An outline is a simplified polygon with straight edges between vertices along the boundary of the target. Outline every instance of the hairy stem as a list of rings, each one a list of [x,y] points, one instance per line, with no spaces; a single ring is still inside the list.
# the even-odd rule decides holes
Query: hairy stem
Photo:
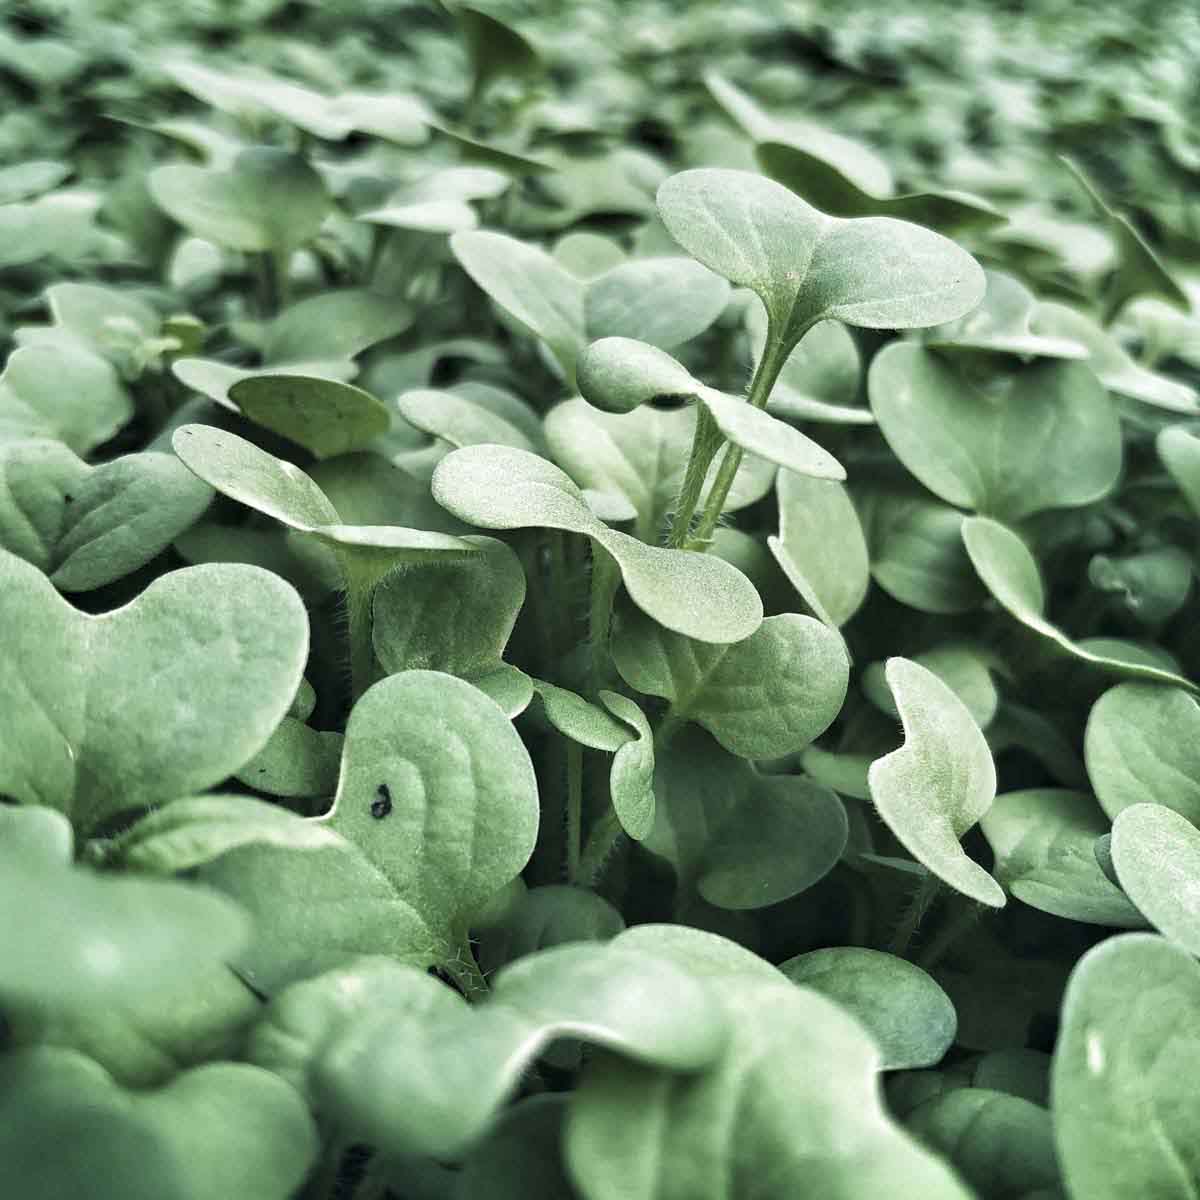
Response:
[[[567,788],[566,793],[566,880],[568,884],[576,884],[579,878],[581,865],[583,774],[583,747],[573,740],[568,739],[566,745]]]
[[[698,405],[696,423],[691,451],[676,503],[667,545],[673,548],[682,548],[688,541],[693,517],[701,496],[704,481],[712,461],[720,447],[722,439],[718,429],[706,409]]]
[[[888,952],[898,957],[904,957],[920,924],[938,893],[941,886],[940,881],[931,874],[926,874],[905,909],[888,947]]]
[[[962,935],[969,931],[977,922],[983,914],[983,906],[968,900],[959,910],[943,922],[937,933],[917,958],[917,965],[927,970],[936,966]]]
[[[464,932],[459,940],[455,957],[445,959],[439,964],[451,977],[468,1000],[473,1002],[483,998],[489,991],[488,984],[478,965],[468,935]]]
[[[738,446],[729,443],[710,491],[697,529],[687,544],[692,548],[706,549],[719,520],[743,457],[743,450]],[[763,353],[754,372],[747,401],[753,407],[764,408],[777,379],[795,343],[780,340],[769,329]]]
[[[593,695],[608,683],[609,667],[608,651],[613,599],[620,581],[619,569],[610,554],[599,545],[593,544],[589,616],[589,649],[590,653],[589,682]]]
[[[600,882],[621,841],[625,835],[614,809],[610,806],[606,813],[598,819],[591,831],[581,856],[579,878],[582,883],[594,889]]]

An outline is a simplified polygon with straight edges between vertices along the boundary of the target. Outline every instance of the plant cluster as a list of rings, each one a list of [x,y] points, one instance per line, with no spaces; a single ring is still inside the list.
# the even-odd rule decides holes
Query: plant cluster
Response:
[[[937,6],[637,4],[246,3],[161,6],[51,0],[17,7],[0,34],[0,327],[0,1195],[13,1200],[565,1200],[1118,1200],[1195,1197],[1200,1179],[1200,717],[1194,583],[1200,499],[1200,142],[1191,123],[1200,24],[1192,7],[1079,18],[1076,6]]]

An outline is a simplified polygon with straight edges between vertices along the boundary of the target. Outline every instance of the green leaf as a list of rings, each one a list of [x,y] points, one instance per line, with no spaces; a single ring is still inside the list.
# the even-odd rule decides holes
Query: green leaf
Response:
[[[576,370],[579,393],[593,406],[610,413],[627,413],[655,400],[688,399],[695,397],[703,386],[671,355],[644,341],[626,337],[607,336],[592,342],[579,357]]]
[[[1038,304],[1034,319],[1034,328],[1041,334],[1072,339],[1086,348],[1088,364],[1105,388],[1119,396],[1141,402],[1157,409],[1190,415],[1200,412],[1200,396],[1194,388],[1139,364],[1128,354],[1118,340],[1090,317],[1063,304],[1048,301]]]
[[[1111,857],[1122,887],[1136,906],[1160,932],[1192,955],[1200,955],[1200,909],[1195,890],[1195,882],[1200,865],[1200,831],[1179,812],[1160,804],[1144,803],[1128,806],[1117,815],[1112,828]]]
[[[193,234],[235,250],[288,252],[310,240],[318,232],[331,204],[321,177],[306,159],[278,148],[258,146],[241,151],[227,169],[187,164],[169,164],[154,168],[146,179],[150,194],[162,210]]]
[[[1192,956],[1158,936],[1126,933],[1106,940],[1083,956],[1073,971],[1063,1003],[1062,1023],[1055,1051],[1051,1089],[1058,1156],[1070,1195],[1099,1200],[1145,1195],[1182,1200],[1195,1194],[1200,1174],[1194,1130],[1200,1118],[1200,1104],[1190,1081],[1200,1067],[1200,969]]]
[[[386,407],[369,393],[345,383],[299,374],[259,374],[233,383],[228,390],[229,397],[251,421],[307,449],[318,459],[329,458],[364,448],[389,429],[390,421]]]
[[[308,624],[299,595],[279,577],[257,568],[228,564],[193,567],[163,575],[128,605],[98,617],[79,613],[58,596],[50,582],[34,567],[0,551],[0,616],[21,626],[23,637],[9,642],[0,661],[0,708],[8,735],[0,752],[0,793],[62,810],[82,833],[123,811],[157,804],[216,785],[260,750],[285,714],[299,685],[308,649]]]
[[[569,379],[572,374],[576,357],[587,341],[584,311],[584,285],[539,248],[498,232],[473,230],[455,233],[450,240],[451,249],[465,271],[497,304],[548,345]]]
[[[917,663],[901,658],[890,658],[884,670],[904,727],[905,745],[871,764],[869,779],[871,795],[877,811],[905,848],[937,877],[966,896],[995,908],[1005,905],[1004,892],[994,879],[962,850],[960,839],[987,811],[995,798],[996,772],[986,741],[965,705],[935,674]]]
[[[1042,911],[1074,921],[1120,928],[1142,928],[1144,921],[1120,888],[1115,887],[1102,872],[1094,853],[1095,840],[1108,831],[1106,817],[1092,797],[1084,793],[1062,789],[1044,788],[1001,793],[979,823],[995,855],[994,873],[1004,887],[1017,899]]]
[[[880,1052],[882,1070],[896,1070],[935,1065],[940,1061],[953,1042],[957,1021],[952,1003],[935,981],[923,970],[904,959],[878,951],[859,947],[841,947],[819,950],[793,957],[781,964],[780,969],[793,982],[820,993],[854,1016],[873,1037]]]
[[[674,867],[682,897],[695,888],[703,899],[721,908],[737,910],[764,908],[807,890],[829,873],[845,848],[848,830],[844,807],[834,793],[800,776],[762,776],[746,763],[726,753],[699,730],[685,730],[667,745],[656,749],[656,822],[644,845]]]
[[[1001,224],[1004,219],[986,200],[963,192],[932,190],[895,195],[879,194],[859,182],[829,157],[827,148],[794,134],[763,138],[755,148],[757,162],[765,174],[834,216],[848,218],[873,216],[890,217],[949,232],[973,230]]]
[[[685,925],[648,923],[636,925],[619,934],[612,943],[618,948],[639,951],[673,963],[702,979],[750,976],[770,982],[783,982],[784,978],[779,969],[739,944],[717,934]]]
[[[19,861],[6,844],[0,851],[0,897],[7,912],[23,914],[20,920],[5,921],[0,940],[5,967],[0,993],[6,1003],[41,1004],[67,996],[80,1007],[132,1001],[157,987],[195,979],[246,944],[250,932],[245,914],[226,899],[193,885],[131,879],[111,879],[64,865]]]
[[[1000,698],[991,674],[998,664],[995,656],[983,648],[969,642],[948,642],[913,656],[913,660],[929,670],[950,687],[967,708],[976,724],[983,730],[987,729],[996,713]],[[879,709],[894,717],[900,717],[885,679],[883,663],[871,663],[863,673],[861,684],[864,692]]]
[[[986,271],[987,291],[979,307],[954,322],[931,330],[925,336],[925,344],[943,353],[1012,356],[1025,359],[1034,358],[1084,359],[1089,357],[1088,345],[1070,335],[1069,328],[1047,334],[1042,327],[1043,306],[1039,306],[1035,296],[1014,276],[994,271]],[[1012,364],[997,363],[1001,369]]]
[[[396,398],[395,405],[403,419],[416,428],[448,443],[453,447],[491,443],[510,446],[532,452],[537,451],[540,438],[531,439],[525,430],[503,413],[495,411],[468,396],[448,390],[420,389],[405,392]]]
[[[457,517],[479,527],[493,529],[550,528],[583,534],[598,543],[616,560],[631,598],[642,610],[669,629],[703,642],[734,642],[748,637],[761,624],[762,604],[752,584],[731,565],[700,553],[657,548],[606,527],[593,515],[580,491],[567,475],[545,459],[518,449],[493,445],[479,445],[456,450],[440,462],[431,481],[434,498]]]
[[[798,751],[823,733],[837,715],[847,692],[848,666],[841,639],[818,621],[791,613],[767,618],[750,637],[733,645],[706,645],[668,631],[640,614],[632,613],[622,620],[611,642],[614,662],[625,681],[638,691],[670,700],[670,715],[680,720],[693,720],[706,728],[727,751],[749,759],[775,758]]]
[[[1023,625],[1051,642],[1071,656],[1109,675],[1172,684],[1196,690],[1196,686],[1173,672],[1147,663],[1094,652],[1074,641],[1045,618],[1045,594],[1037,562],[1020,535],[998,522],[985,517],[971,517],[962,521],[962,538],[973,566],[988,590],[1001,606]]]
[[[316,1128],[298,1092],[269,1072],[246,1064],[214,1063],[183,1073],[159,1090],[127,1092],[97,1063],[71,1050],[43,1047],[10,1053],[0,1060],[0,1190],[32,1200],[53,1200],[73,1194],[104,1200],[214,1200],[237,1195],[287,1200],[303,1181],[319,1150]]]
[[[655,760],[653,731],[641,709],[635,702],[622,694],[601,690],[598,696],[609,711],[636,733],[616,749],[610,773],[610,798],[623,830],[636,841],[642,841],[649,835],[654,825],[655,797],[653,786]]]
[[[539,812],[537,785],[528,753],[504,713],[475,688],[449,675],[429,670],[411,670],[390,676],[367,690],[350,713],[337,795],[326,823],[357,846],[437,936],[447,953],[454,953],[464,938],[470,916],[525,867],[536,841]]]
[[[496,1200],[563,1200],[573,1195],[562,1159],[562,1131],[569,1103],[569,1096],[547,1094],[529,1097],[501,1114],[493,1127],[469,1155],[458,1178],[454,1200],[465,1200],[485,1194]]]
[[[143,817],[114,838],[94,846],[93,855],[109,866],[162,875],[173,875],[201,866],[240,846],[261,845],[297,850],[314,850],[340,845],[340,839],[323,825],[301,818],[284,808],[241,795],[208,794],[176,800]]]
[[[629,730],[624,722],[575,693],[537,679],[533,684],[534,690],[542,703],[544,713],[548,723],[565,736],[582,745],[593,749],[615,753],[630,740]]]
[[[552,456],[582,487],[626,497],[637,512],[636,533],[642,541],[657,542],[667,516],[678,497],[695,431],[696,406],[671,410],[642,407],[623,415],[599,412],[580,398],[557,405],[546,415],[545,434]],[[724,504],[724,512],[738,511],[769,494],[777,472],[773,465],[752,455],[744,459]],[[701,497],[707,495],[718,467],[714,460]]]
[[[1018,520],[1046,508],[1078,506],[1102,498],[1114,487],[1122,466],[1122,439],[1117,415],[1090,370],[1078,364],[1051,360],[1037,362],[983,390],[950,364],[914,343],[896,343],[877,354],[869,373],[870,404],[883,434],[901,462],[916,478],[944,501],[1003,519]]]
[[[779,508],[779,535],[768,537],[768,546],[784,574],[814,614],[833,629],[845,624],[861,606],[870,583],[868,551],[860,520],[845,488],[839,482],[802,476],[786,470],[777,479],[776,492]]]
[[[496,79],[507,77],[525,80],[542,72],[545,67],[535,47],[519,32],[507,23],[479,9],[465,5],[455,5],[451,12],[465,42],[471,64],[473,79],[471,92],[472,100],[478,100]]]
[[[173,359],[171,370],[175,377],[188,388],[205,396],[222,407],[234,412],[241,411],[230,395],[231,388],[245,380],[281,374],[290,375],[302,375],[314,378],[344,381],[354,376],[356,368],[349,360],[332,360],[324,362],[296,362],[272,367],[252,368],[235,367],[220,361],[189,357]]]
[[[1163,429],[1156,437],[1156,447],[1158,455],[1195,514],[1200,515],[1200,440],[1186,426],[1175,425]]]
[[[119,579],[151,561],[199,518],[212,499],[212,491],[168,453],[127,454],[92,468],[60,442],[30,438],[0,445],[0,545],[46,572],[55,585],[66,592],[87,591]]]
[[[821,319],[836,319],[852,325],[886,329],[918,327],[943,323],[961,316],[981,301],[985,284],[982,271],[971,257],[947,240],[920,227],[887,218],[844,220],[824,215],[776,182],[744,172],[700,168],[673,176],[658,189],[658,211],[671,234],[693,257],[734,283],[751,288],[762,299],[777,337],[790,345],[810,326]]]
[[[111,365],[103,359],[81,347],[26,346],[16,349],[8,358],[0,382],[0,435],[5,441],[26,438],[51,438],[61,441],[77,454],[86,455],[111,437],[134,416],[134,405]]]
[[[920,611],[941,614],[962,613],[978,607],[986,594],[964,548],[961,532],[964,514],[921,493],[874,486],[857,495],[861,520],[868,544],[871,574],[877,583],[896,600]]]
[[[335,790],[342,750],[342,735],[336,732],[316,730],[289,715],[283,719],[261,751],[249,760],[235,775],[238,780],[257,791],[286,798],[330,796]]]
[[[0,807],[0,854],[7,854],[29,866],[66,866],[72,862],[74,855],[74,833],[69,821],[64,815],[56,810],[39,805],[11,806]]]
[[[364,289],[347,288],[320,292],[287,307],[269,323],[262,349],[264,360],[270,363],[309,360],[350,360],[377,343],[391,339],[410,327],[415,319],[412,309],[395,297],[380,295]]]
[[[732,1037],[722,1059],[700,1077],[681,1076],[608,1056],[592,1061],[568,1112],[565,1147],[569,1171],[577,1187],[592,1200],[718,1200],[735,1195],[774,1200],[815,1193],[845,1198],[886,1194],[901,1200],[963,1200],[968,1194],[941,1161],[919,1149],[884,1113],[876,1085],[880,1055],[868,1033],[838,1006],[812,991],[743,974],[708,973],[704,981],[729,1013]],[[640,1120],[628,1121],[630,1096],[638,1096]]]
[[[526,578],[518,557],[507,545],[494,538],[471,536],[464,539],[481,552],[463,562],[429,563],[387,576],[375,591],[373,601],[373,637],[376,656],[387,673],[416,669],[441,671],[479,685],[487,677],[509,677],[520,706],[506,714],[511,717],[524,709],[532,696],[532,685],[522,672],[501,660],[525,598]]]
[[[392,1153],[422,1153],[445,1159],[457,1157],[483,1133],[532,1060],[555,1038],[580,1037],[628,1057],[675,1072],[699,1072],[722,1053],[728,1032],[725,1014],[705,988],[679,967],[639,952],[589,944],[566,945],[525,957],[498,974],[490,999],[473,1009],[460,1004],[430,1017],[389,1012],[347,1030],[328,1044],[317,1065],[316,1078],[323,1102],[353,1134]]]
[[[17,163],[0,169],[0,204],[7,205],[50,190],[55,187],[73,172],[68,164],[59,161],[42,159]]]
[[[218,491],[300,532],[310,534],[338,549],[344,560],[361,558],[367,564],[376,563],[379,575],[398,563],[432,557],[458,556],[474,552],[470,544],[450,535],[400,527],[343,524],[335,508],[310,476],[290,462],[278,459],[233,433],[202,425],[188,424],[177,429],[171,443],[186,466]]]
[[[951,1090],[917,1107],[907,1119],[908,1129],[932,1150],[944,1155],[970,1185],[985,1197],[1039,1196],[1043,1187],[1053,1196],[1060,1179],[1050,1115],[1044,1108],[1023,1098],[975,1086]]]
[[[639,258],[616,266],[587,281],[584,304],[585,326],[589,340],[613,337],[632,338],[666,350],[688,341],[707,330],[723,313],[731,293],[727,282],[691,259],[680,257]]]

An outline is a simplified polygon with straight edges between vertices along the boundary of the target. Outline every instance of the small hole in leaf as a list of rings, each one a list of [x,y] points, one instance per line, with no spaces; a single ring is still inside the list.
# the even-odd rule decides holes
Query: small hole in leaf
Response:
[[[371,803],[369,812],[373,818],[380,820],[389,815],[392,810],[393,804],[389,788],[386,784],[380,784],[376,793],[376,797]]]
[[[74,497],[70,494],[64,494],[64,500],[67,504],[73,502]]]

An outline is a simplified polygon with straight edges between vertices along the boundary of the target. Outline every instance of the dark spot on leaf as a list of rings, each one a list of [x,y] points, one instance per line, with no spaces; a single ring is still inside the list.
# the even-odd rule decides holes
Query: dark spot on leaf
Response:
[[[370,805],[370,815],[376,819],[384,819],[392,810],[393,804],[389,788],[386,784],[380,784],[377,790],[376,797]]]
[[[70,494],[64,494],[64,500],[67,504],[73,502],[74,497]]]

